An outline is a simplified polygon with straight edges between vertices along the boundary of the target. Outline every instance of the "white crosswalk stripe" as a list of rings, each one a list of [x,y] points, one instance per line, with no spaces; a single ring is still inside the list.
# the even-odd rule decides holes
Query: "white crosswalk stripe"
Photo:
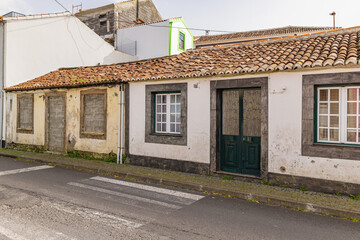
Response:
[[[90,179],[94,180],[101,181],[119,185],[131,187],[154,192],[159,193],[166,194],[174,196],[179,197],[190,199],[196,201],[200,200],[200,199],[204,198],[204,196],[193,194],[162,188],[155,187],[136,183],[128,182],[120,180],[113,179],[97,176]]]
[[[54,168],[53,166],[43,165],[44,166],[40,166],[25,168],[12,170],[4,171],[0,172],[0,176],[12,175],[15,174],[29,172],[34,171],[47,169]]]
[[[126,198],[135,200],[148,203],[154,204],[170,208],[176,209],[180,209],[181,207],[176,205],[170,204],[167,203],[141,197],[123,193],[118,192],[110,190],[100,188],[87,185],[79,183],[71,182],[67,184],[82,188],[90,189],[91,190],[100,192],[108,194]]]
[[[89,194],[85,192],[88,190],[96,192],[97,197],[108,199],[113,199],[113,201],[117,201],[130,206],[141,209],[146,209],[157,212],[168,214],[175,210],[179,210],[187,205],[191,205],[205,196],[163,188],[143,184],[97,176],[87,179],[85,179],[80,182],[70,182],[67,184],[78,188],[78,191]],[[120,197],[120,199],[115,197]]]

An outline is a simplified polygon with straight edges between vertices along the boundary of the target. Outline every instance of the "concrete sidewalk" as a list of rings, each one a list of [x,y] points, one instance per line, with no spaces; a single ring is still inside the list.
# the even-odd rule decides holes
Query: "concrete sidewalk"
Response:
[[[171,186],[213,194],[223,195],[227,197],[234,197],[244,199],[255,202],[291,208],[296,210],[313,212],[328,215],[346,218],[355,221],[360,221],[360,200],[355,200],[345,196],[337,196],[329,194],[320,193],[267,185],[234,180],[225,180],[218,177],[206,176],[149,168],[127,165],[118,165],[101,161],[76,158],[70,158],[60,155],[41,153],[27,152],[4,149],[0,151],[0,156],[14,158],[19,160],[30,161],[83,171],[127,179],[135,181],[140,181]]]

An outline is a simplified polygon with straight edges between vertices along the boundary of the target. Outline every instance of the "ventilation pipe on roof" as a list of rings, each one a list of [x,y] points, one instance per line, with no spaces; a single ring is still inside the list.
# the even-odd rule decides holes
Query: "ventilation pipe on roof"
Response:
[[[139,0],[136,0],[136,20],[135,20],[137,24],[139,17]]]

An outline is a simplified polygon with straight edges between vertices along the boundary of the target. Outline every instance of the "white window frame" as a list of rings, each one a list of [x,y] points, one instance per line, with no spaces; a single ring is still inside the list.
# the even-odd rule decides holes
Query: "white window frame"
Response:
[[[347,132],[348,128],[347,127],[348,123],[347,104],[348,103],[347,96],[348,98],[347,90],[350,89],[355,88],[358,90],[357,97],[357,106],[356,104],[357,113],[352,115],[356,116],[357,120],[356,121],[356,127],[355,129],[358,137],[360,129],[359,125],[360,119],[360,111],[359,107],[360,103],[360,86],[349,86],[345,87],[318,87],[317,90],[317,117],[316,115],[317,120],[317,124],[316,129],[317,133],[317,137],[316,141],[319,143],[335,143],[351,145],[360,145],[360,140],[356,136],[356,142],[351,142],[347,141]],[[337,141],[324,140],[320,140],[320,105],[321,101],[320,100],[320,90],[324,90],[324,89],[328,90],[333,89],[339,89],[339,140]],[[328,123],[328,127],[326,128],[330,128],[330,103],[328,107],[328,117],[329,115]],[[331,103],[330,98],[330,94],[328,94],[328,101],[326,102]]]
[[[155,111],[154,116],[155,114],[155,133],[166,134],[175,134],[179,135],[181,134],[181,93],[158,93],[156,94],[155,95],[155,108],[154,106]],[[157,118],[158,114],[157,109],[158,103],[157,101],[159,95],[161,97],[166,96],[166,113],[165,111],[166,116],[166,120],[164,123],[161,119],[160,123],[162,124],[166,123],[166,131],[159,130],[158,127],[158,122]],[[175,96],[175,109],[177,105],[180,105],[180,112],[178,113],[175,111],[175,113],[171,112],[171,96]],[[180,120],[176,122],[176,116],[175,118],[175,122],[171,122],[171,114],[175,114],[180,114]],[[171,124],[175,124],[175,131],[171,131]],[[176,125],[179,124],[179,131],[176,131]],[[177,102],[177,96],[180,96],[180,102]]]

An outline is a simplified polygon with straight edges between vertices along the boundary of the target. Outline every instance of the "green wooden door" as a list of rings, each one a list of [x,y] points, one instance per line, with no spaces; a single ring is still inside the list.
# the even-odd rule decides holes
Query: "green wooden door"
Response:
[[[221,111],[220,134],[220,168],[222,171],[259,176],[260,174],[261,138],[261,92],[260,88],[252,88],[250,89],[239,89],[223,90],[221,94]]]

